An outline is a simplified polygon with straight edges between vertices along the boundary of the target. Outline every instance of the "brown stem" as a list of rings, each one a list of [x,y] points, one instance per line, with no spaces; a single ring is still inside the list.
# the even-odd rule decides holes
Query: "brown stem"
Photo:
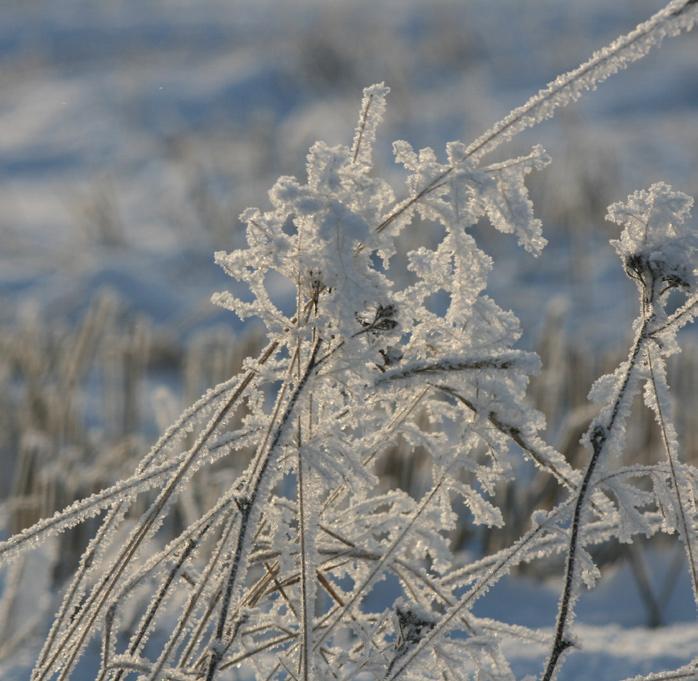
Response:
[[[285,431],[299,398],[307,384],[315,368],[318,353],[322,339],[318,339],[313,347],[304,372],[293,393],[290,397],[273,435],[269,443],[259,458],[259,465],[255,466],[254,481],[248,498],[241,508],[241,518],[237,543],[227,580],[213,643],[211,647],[206,677],[206,681],[213,681],[221,659],[226,624],[229,610],[238,581],[238,577],[253,516],[258,513],[258,504],[263,501],[258,498],[262,484],[266,479],[272,457]]]
[[[601,458],[606,444],[615,424],[633,372],[642,348],[647,339],[646,331],[651,317],[647,315],[639,331],[630,355],[626,372],[612,408],[610,417],[606,425],[596,425],[590,436],[593,452],[578,492],[574,508],[566,566],[565,581],[557,618],[553,646],[541,681],[550,681],[554,673],[561,656],[573,644],[566,634],[567,625],[574,597],[575,574],[583,512],[593,475]]]

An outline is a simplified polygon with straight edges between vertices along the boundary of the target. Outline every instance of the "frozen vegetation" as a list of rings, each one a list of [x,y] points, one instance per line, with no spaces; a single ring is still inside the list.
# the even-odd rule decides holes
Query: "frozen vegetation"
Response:
[[[678,354],[698,308],[698,228],[679,157],[641,173],[642,151],[672,148],[661,110],[681,122],[695,111],[694,95],[642,97],[653,139],[643,143],[626,107],[660,68],[650,60],[677,49],[671,77],[679,80],[695,62],[696,0],[674,0],[506,113],[521,91],[539,86],[514,72],[497,105],[485,101],[486,83],[473,86],[452,71],[466,57],[457,49],[412,56],[394,90],[384,81],[365,88],[353,124],[347,124],[344,101],[380,50],[357,57],[339,33],[321,41],[320,8],[310,1],[279,15],[318,43],[310,55],[317,81],[294,82],[288,44],[262,52],[283,34],[267,4],[234,3],[237,21],[214,23],[231,9],[210,1],[211,23],[192,33],[187,6],[177,7],[167,22],[157,2],[140,17],[135,4],[115,3],[110,15],[66,1],[31,24],[56,52],[57,64],[36,89],[6,76],[17,101],[0,114],[8,180],[0,183],[0,201],[9,207],[1,257],[2,295],[14,303],[1,321],[7,432],[3,444],[13,476],[2,505],[0,667],[3,679],[122,681],[256,679],[338,680],[685,679],[698,678],[698,550],[695,452],[687,446],[694,384],[680,380],[674,400],[667,360]],[[555,194],[539,218],[528,189],[554,161],[556,144],[577,125],[556,129],[541,147],[538,128],[639,60],[633,85],[607,92],[588,122],[595,144],[573,174],[538,181],[538,195]],[[219,140],[194,131],[215,127],[208,114],[222,101],[232,101],[241,129],[229,129],[242,162],[210,178],[190,149],[215,148]],[[82,201],[83,241],[79,250],[71,219],[53,216],[72,178],[88,175],[93,154],[113,155],[115,172]],[[624,355],[590,386],[590,404],[575,404],[568,372],[579,347],[607,348],[626,339]],[[140,134],[119,150],[119,120],[108,97],[99,97],[100,115],[86,115],[86,100],[111,85],[118,94],[140,89]],[[432,13],[418,1],[400,4],[382,26],[404,36],[385,63],[402,64]],[[627,146],[641,187],[605,186],[598,166],[579,171],[606,143]],[[421,144],[431,123],[448,137],[464,104],[453,107],[454,87],[462,85],[469,131],[496,109],[505,115],[471,143],[448,142],[442,151]],[[175,49],[146,58],[137,77],[112,65],[117,52],[158,42],[171,46],[183,30],[203,68],[175,78],[177,61],[191,69],[192,55]],[[608,218],[611,240],[546,229],[546,218],[563,222],[583,206]],[[570,250],[581,259],[573,283],[586,292],[581,303],[545,261]],[[19,4],[7,8],[6,60],[20,62],[22,38],[9,38],[31,11]],[[263,180],[271,184],[266,205],[242,211],[237,236],[227,235],[232,208],[255,193]],[[467,7],[481,31],[517,4],[475,3]],[[585,15],[600,35],[618,21],[589,2]],[[560,3],[540,1],[533,12],[561,21]],[[203,308],[198,295],[208,287],[224,289],[212,296],[222,315]],[[227,277],[217,277],[203,263],[205,250],[221,246],[214,260]],[[379,10],[359,3],[343,18],[382,17]],[[512,38],[502,57],[519,61],[528,47]],[[570,351],[560,326],[564,295],[568,294]],[[395,95],[415,120],[389,118]],[[235,341],[212,326],[231,318],[239,335]],[[392,144],[393,168],[387,165],[386,129],[403,137]],[[81,290],[105,286],[86,312]],[[27,188],[40,189],[31,210],[10,196],[27,197]],[[304,170],[287,156],[309,143]],[[186,122],[167,123],[168,96]],[[219,46],[232,37],[243,47],[228,53]],[[678,136],[682,144],[698,133],[694,124]],[[224,380],[193,399],[210,377]],[[162,434],[149,449],[143,442],[158,428]],[[443,4],[444,17],[460,16],[457,7]],[[148,125],[163,135],[157,148]],[[199,224],[197,237],[182,226]],[[313,141],[322,130],[332,141]],[[161,364],[149,360],[155,345]]]

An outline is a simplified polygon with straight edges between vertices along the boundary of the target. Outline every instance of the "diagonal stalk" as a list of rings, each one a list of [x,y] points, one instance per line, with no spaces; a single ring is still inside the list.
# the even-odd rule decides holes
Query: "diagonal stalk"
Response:
[[[393,556],[422,514],[427,508],[443,485],[450,467],[446,467],[438,481],[433,486],[431,490],[424,497],[409,519],[407,523],[397,535],[390,545],[372,568],[359,586],[355,588],[351,596],[345,603],[337,615],[315,642],[315,648],[318,648],[341,621],[350,611],[359,598],[365,595],[367,591],[386,564]]]
[[[316,365],[317,356],[322,340],[318,338],[313,346],[303,374],[290,397],[275,429],[267,444],[266,440],[253,467],[253,476],[248,497],[241,506],[241,517],[237,542],[227,579],[213,641],[211,645],[209,662],[206,675],[206,681],[213,681],[221,659],[228,613],[244,569],[249,532],[255,525],[254,521],[261,513],[259,506],[264,502],[262,490],[264,484],[268,481],[271,462],[278,446],[287,430],[298,400],[307,385]],[[282,398],[281,394],[277,406],[277,412],[281,408]]]
[[[605,446],[617,423],[622,403],[628,398],[630,382],[642,352],[648,340],[647,329],[652,317],[648,315],[644,318],[632,347],[624,377],[613,404],[609,418],[605,425],[597,423],[590,432],[590,439],[592,446],[592,454],[577,494],[574,507],[566,565],[564,586],[557,617],[553,645],[541,681],[550,681],[563,654],[572,644],[567,635],[567,626],[575,598],[575,587],[579,537],[583,522],[583,514],[588,496],[592,486],[592,480],[598,464],[603,457]]]
[[[308,482],[311,472],[301,453],[300,431],[299,430],[298,468],[297,479],[298,513],[300,541],[301,620],[302,635],[301,658],[301,677],[303,681],[309,681],[312,660],[313,644],[313,605],[314,601],[311,585],[315,579],[312,556],[315,552],[315,538],[310,527],[312,520],[309,516],[308,496],[313,494]]]
[[[63,681],[70,673],[79,655],[83,644],[91,632],[93,626],[114,587],[123,574],[140,545],[156,522],[172,495],[185,477],[194,461],[204,447],[209,438],[222,422],[238,398],[252,379],[249,373],[249,381],[243,381],[238,388],[223,404],[198,438],[182,463],[146,514],[143,520],[132,534],[109,571],[106,571],[98,586],[94,590],[82,610],[88,620],[86,626],[81,616],[74,619],[64,637],[64,641],[69,641],[75,636],[76,640],[73,644],[64,668],[59,678]],[[43,679],[58,658],[61,651],[57,650],[38,679]]]
[[[692,29],[697,13],[695,8],[696,0],[674,0],[642,24],[595,53],[589,60],[575,69],[558,77],[521,106],[511,112],[468,146],[460,162],[470,159],[476,161],[519,133],[553,116],[556,109],[564,107],[578,100],[585,90],[591,90],[599,83],[646,55],[665,35],[674,36]],[[377,226],[376,232],[380,233],[438,187],[459,165],[452,165],[428,183],[411,197],[397,204]]]
[[[693,588],[694,598],[698,601],[698,577],[696,563],[696,552],[693,543],[694,534],[691,530],[690,524],[686,516],[686,505],[682,495],[678,469],[679,465],[677,454],[673,449],[668,431],[668,427],[674,428],[667,424],[660,401],[652,358],[652,350],[650,346],[647,352],[651,383],[655,399],[657,420],[660,426],[661,434],[677,504],[677,514],[680,527],[680,534],[684,542],[687,560]],[[664,390],[668,389],[664,375],[660,374]]]
[[[406,671],[411,668],[411,663],[424,652],[438,643],[439,638],[447,633],[453,622],[462,615],[464,610],[487,591],[494,583],[514,565],[515,561],[540,534],[546,530],[548,525],[554,521],[559,522],[569,510],[570,504],[569,500],[547,513],[546,521],[532,528],[523,535],[512,546],[498,554],[498,558],[480,578],[453,606],[449,607],[436,624],[420,641],[404,655],[389,675],[385,677],[385,681],[393,681],[401,676]]]

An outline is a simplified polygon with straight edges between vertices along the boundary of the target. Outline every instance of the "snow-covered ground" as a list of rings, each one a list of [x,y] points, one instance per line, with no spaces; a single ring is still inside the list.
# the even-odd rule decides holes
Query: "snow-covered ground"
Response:
[[[649,551],[649,572],[655,597],[661,602],[661,627],[648,628],[648,610],[627,562],[607,571],[595,589],[583,593],[577,608],[576,626],[576,647],[570,652],[560,675],[560,679],[615,681],[638,675],[680,668],[695,658],[698,647],[698,627],[688,574],[684,569],[676,576],[670,564],[675,557],[669,551],[658,553]],[[538,632],[547,643],[541,646],[531,641],[509,640],[504,647],[518,679],[530,674],[538,678],[549,650],[550,623],[555,617],[561,586],[558,580],[541,583],[519,577],[503,580],[484,601],[477,614],[513,624],[525,624]]]
[[[333,143],[348,142],[363,86],[383,80],[392,88],[387,120],[380,134],[380,167],[399,176],[390,159],[390,142],[399,138],[440,148],[450,139],[469,141],[544,84],[661,7],[660,0],[467,0],[292,0],[227,0],[171,1],[5,0],[0,7],[0,325],[12,327],[26,306],[36,306],[47,321],[74,323],[103,286],[115,290],[128,307],[183,338],[215,322],[237,327],[238,322],[209,304],[210,294],[230,284],[212,261],[212,251],[240,245],[241,227],[236,217],[247,205],[265,205],[267,189],[279,174],[302,174],[306,148],[318,137]],[[581,340],[613,346],[626,337],[635,302],[607,242],[613,230],[602,222],[605,205],[657,180],[698,197],[698,33],[671,41],[555,119],[516,139],[515,151],[541,142],[554,163],[531,183],[549,246],[538,260],[524,255],[497,235],[481,235],[497,263],[491,286],[494,298],[515,310],[528,332],[524,343],[535,339],[548,300],[566,299],[570,328]],[[625,567],[580,603],[579,651],[571,654],[560,679],[605,681],[682,665],[698,654],[698,629],[687,580],[678,580],[661,629],[644,628],[646,613]],[[517,612],[516,622],[549,631],[560,587],[511,578],[484,599],[480,615],[507,619],[506,612]],[[517,675],[540,674],[545,647],[512,642],[509,648]],[[3,681],[24,681],[33,650],[24,650],[1,673]],[[658,580],[666,569],[661,558],[652,563]]]

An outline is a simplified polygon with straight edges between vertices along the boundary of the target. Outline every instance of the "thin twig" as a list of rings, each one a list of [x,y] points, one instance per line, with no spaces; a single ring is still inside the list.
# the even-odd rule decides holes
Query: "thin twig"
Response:
[[[642,349],[647,341],[646,330],[652,317],[646,316],[642,324],[632,347],[624,377],[612,407],[610,417],[605,425],[596,425],[591,434],[592,454],[577,494],[574,509],[566,564],[565,581],[557,617],[553,646],[541,681],[550,681],[562,654],[573,645],[567,636],[567,624],[574,596],[579,537],[582,526],[582,516],[594,473],[598,464],[602,457],[606,443],[611,436],[623,401]]]
[[[232,561],[224,593],[213,644],[211,645],[209,663],[205,681],[213,681],[221,656],[226,623],[231,601],[237,586],[251,520],[258,512],[258,504],[264,501],[258,497],[263,483],[266,479],[272,457],[285,432],[288,423],[293,413],[297,402],[315,368],[316,359],[322,340],[318,339],[312,349],[302,377],[290,397],[273,435],[270,439],[268,446],[261,450],[253,467],[253,475],[248,497],[241,511],[241,518],[237,544]],[[280,398],[277,404],[279,410],[282,402]]]
[[[680,532],[683,538],[693,587],[694,598],[698,600],[698,580],[691,529],[686,515],[685,504],[682,494],[677,468],[679,464],[673,453],[667,430],[667,426],[659,397],[652,358],[652,350],[650,346],[647,352],[647,356],[656,409],[656,414],[659,424],[666,456],[669,467],[672,483],[677,502],[678,517],[680,524]]]

